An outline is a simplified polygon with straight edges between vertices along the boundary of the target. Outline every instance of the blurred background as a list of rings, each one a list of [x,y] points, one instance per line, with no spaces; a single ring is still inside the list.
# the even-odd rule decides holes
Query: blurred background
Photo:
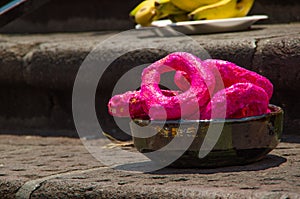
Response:
[[[88,0],[84,1],[80,0],[49,0],[37,8],[25,10],[26,14],[20,17],[6,25],[0,28],[0,33],[33,33],[56,32],[68,32],[91,31],[118,30],[126,30],[134,27],[134,22],[130,18],[128,14],[141,0],[132,0],[128,1],[120,0],[113,0],[109,1],[105,0]],[[279,23],[288,23],[300,21],[300,0],[256,0],[254,6],[249,15],[262,14],[268,15],[270,19],[258,23],[266,23],[270,24]],[[8,0],[1,0],[0,5],[10,1]],[[43,2],[38,0],[30,0],[33,2],[37,2],[36,4]]]

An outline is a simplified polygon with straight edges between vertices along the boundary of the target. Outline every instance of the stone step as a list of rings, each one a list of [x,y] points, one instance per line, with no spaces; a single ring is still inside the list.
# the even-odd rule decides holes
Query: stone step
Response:
[[[213,58],[231,61],[241,66],[257,72],[269,78],[274,85],[274,94],[270,103],[282,106],[285,112],[285,128],[284,133],[299,134],[300,126],[299,108],[300,70],[299,66],[300,60],[300,51],[299,47],[300,37],[300,23],[281,25],[254,25],[251,30],[238,32],[187,36],[179,36],[169,31],[145,30],[137,30],[126,32],[97,32],[75,33],[14,35],[6,34],[0,35],[0,85],[1,89],[0,106],[0,125],[1,133],[26,134],[32,134],[50,136],[77,136],[74,126],[72,115],[72,89],[77,72],[88,54],[98,45],[99,56],[96,58],[104,63],[110,60],[114,60],[109,66],[101,80],[101,89],[96,92],[96,108],[102,129],[121,139],[129,139],[128,135],[121,134],[114,121],[108,114],[106,104],[118,79],[127,71],[141,64],[151,63],[173,51],[186,51],[198,55],[204,52],[204,57],[208,55]],[[116,59],[116,55],[122,52],[129,52]],[[135,79],[139,80],[140,74],[137,74]],[[124,123],[129,122],[125,118]],[[96,67],[105,68],[100,65]],[[115,40],[110,38],[114,36]]]

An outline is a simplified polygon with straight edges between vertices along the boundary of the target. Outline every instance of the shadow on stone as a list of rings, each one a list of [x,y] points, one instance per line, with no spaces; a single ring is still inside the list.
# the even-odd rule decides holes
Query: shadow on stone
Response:
[[[281,142],[294,143],[300,143],[300,136],[292,135],[283,135],[281,139]]]
[[[257,162],[250,164],[244,165],[232,166],[216,168],[209,169],[205,168],[193,169],[183,169],[169,168],[165,168],[161,170],[153,172],[151,173],[154,174],[187,174],[191,173],[204,174],[225,173],[229,172],[233,172],[254,171],[258,171],[280,166],[283,163],[287,161],[287,159],[276,155],[267,155],[265,158]]]
[[[165,168],[155,171],[150,171],[145,173],[153,174],[157,175],[157,174],[161,175],[174,174],[205,174],[226,173],[233,172],[254,171],[265,170],[270,168],[277,167],[286,162],[287,160],[288,159],[275,155],[267,155],[265,158],[257,162],[251,164],[243,165],[232,166],[213,168],[182,169],[172,168]],[[154,165],[156,164],[150,161],[143,161],[145,162],[132,163],[120,165],[116,166],[115,169],[135,172],[139,172],[147,170],[146,168],[149,167],[154,168],[160,165]]]

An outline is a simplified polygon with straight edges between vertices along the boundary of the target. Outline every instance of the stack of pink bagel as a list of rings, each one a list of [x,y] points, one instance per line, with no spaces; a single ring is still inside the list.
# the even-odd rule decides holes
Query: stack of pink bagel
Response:
[[[203,120],[224,118],[228,119],[235,118],[241,118],[265,114],[269,112],[268,105],[273,92],[273,85],[268,79],[254,72],[245,69],[227,61],[213,59],[203,60],[191,54],[184,52],[175,52],[152,64],[143,70],[141,88],[139,91],[129,91],[123,94],[113,96],[110,100],[108,104],[109,113],[113,116],[122,117],[130,117],[134,119],[147,119],[158,120],[199,119]],[[163,90],[159,89],[160,75],[169,71],[176,70],[174,81],[179,89],[175,91],[169,90]]]

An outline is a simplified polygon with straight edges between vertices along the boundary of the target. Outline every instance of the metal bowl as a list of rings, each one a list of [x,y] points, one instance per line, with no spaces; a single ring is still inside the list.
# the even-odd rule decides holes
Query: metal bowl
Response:
[[[170,167],[183,168],[208,167],[217,167],[233,165],[242,165],[254,162],[262,159],[272,150],[277,146],[280,141],[283,127],[283,111],[280,107],[273,105],[269,105],[271,112],[260,116],[256,116],[237,119],[215,120],[169,120],[165,121],[145,120],[135,120],[131,121],[130,125],[134,143],[137,150],[147,156],[147,153],[159,150],[170,143],[176,136],[183,141],[192,136],[193,140],[187,149],[183,152],[181,156],[169,165]],[[221,123],[224,124],[219,137],[214,146],[205,157],[199,158],[199,151],[207,134],[210,125],[217,125]],[[165,152],[171,155],[178,150],[182,150],[182,146],[179,144]],[[149,158],[160,163],[164,158],[149,156]],[[149,137],[140,137],[141,134],[154,135]]]

